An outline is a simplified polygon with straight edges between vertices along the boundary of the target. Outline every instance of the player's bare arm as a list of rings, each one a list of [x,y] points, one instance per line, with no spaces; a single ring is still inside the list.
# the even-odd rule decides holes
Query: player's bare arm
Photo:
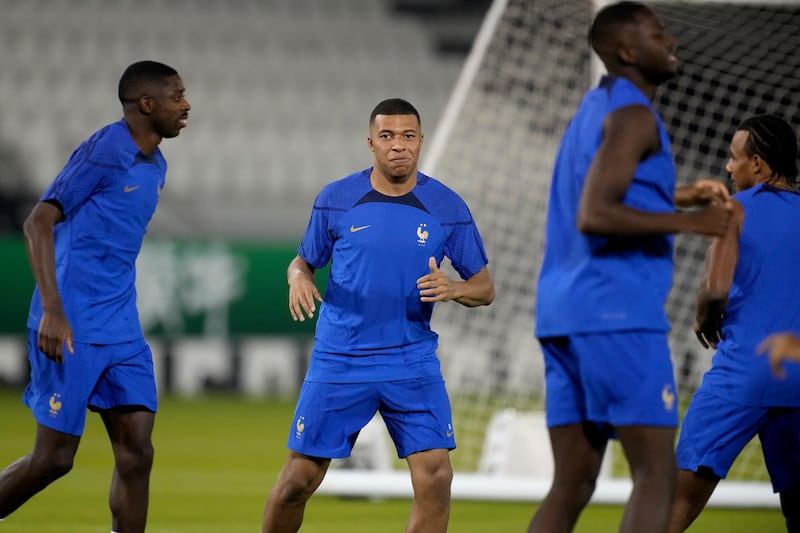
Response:
[[[675,190],[674,200],[677,207],[685,208],[712,203],[725,203],[730,197],[727,185],[721,181],[710,179],[700,179],[690,184],[678,187]]]
[[[480,271],[464,281],[458,281],[450,280],[447,275],[438,268],[435,258],[431,257],[428,265],[431,272],[417,280],[417,286],[420,292],[420,299],[424,302],[440,302],[453,300],[467,307],[475,307],[489,304],[494,300],[495,294],[494,284],[487,267],[483,267]]]
[[[287,279],[289,287],[289,310],[293,320],[302,322],[307,317],[312,319],[316,309],[316,305],[315,301],[322,302],[322,298],[314,283],[314,268],[305,261],[302,257],[298,255],[291,261],[287,270]]]
[[[24,234],[30,265],[41,296],[43,311],[38,330],[38,346],[52,361],[63,363],[65,341],[69,352],[73,354],[72,330],[65,314],[56,279],[55,254],[53,227],[64,219],[62,212],[57,206],[47,202],[38,202],[24,224]]]
[[[705,348],[715,348],[722,339],[721,326],[739,255],[739,236],[744,217],[744,212],[740,203],[736,199],[731,199],[734,220],[725,235],[712,239],[707,253],[705,273],[698,290],[696,319],[694,325],[694,330],[698,339]]]
[[[800,362],[800,337],[793,333],[789,332],[784,332],[780,333],[774,333],[761,342],[757,348],[757,353],[768,357],[771,369],[775,376],[782,378],[786,376],[786,370],[783,366],[783,361],[789,361]]]
[[[603,128],[604,139],[589,168],[582,192],[577,223],[582,233],[611,236],[639,236],[689,231],[713,236],[725,234],[730,218],[730,206],[726,203],[718,205],[710,205],[701,210],[682,213],[656,213],[634,209],[624,204],[623,200],[639,163],[660,149],[657,121],[651,109],[643,105],[631,105],[616,110],[608,115]]]

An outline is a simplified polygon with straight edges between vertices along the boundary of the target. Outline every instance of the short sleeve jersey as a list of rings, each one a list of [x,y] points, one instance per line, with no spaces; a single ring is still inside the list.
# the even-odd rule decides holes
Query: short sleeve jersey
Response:
[[[674,212],[675,169],[668,135],[658,114],[647,97],[627,79],[604,77],[598,87],[587,93],[563,135],[553,172],[546,224],[545,251],[537,288],[536,315],[536,335],[540,338],[575,334],[638,329],[667,332],[669,326],[664,308],[672,278],[672,236],[622,237],[585,235],[577,229],[577,214],[582,190],[589,167],[602,141],[604,120],[613,110],[632,105],[648,106],[657,117],[660,151],[640,162],[623,200],[626,205],[639,210],[653,212]]]
[[[63,169],[39,200],[58,204],[65,219],[54,228],[57,281],[65,312],[72,328],[74,341],[98,344],[112,344],[142,339],[143,335],[136,307],[135,262],[142,245],[147,226],[156,208],[160,191],[164,187],[167,164],[159,149],[151,156],[143,154],[135,143],[124,119],[99,130],[76,149]],[[28,321],[28,328],[37,329],[42,316],[42,301],[37,287],[33,294]]]
[[[800,334],[800,279],[796,271],[800,263],[800,244],[793,226],[800,218],[800,193],[776,189],[768,185],[761,184],[734,195],[744,208],[744,221],[739,238],[739,254],[722,329],[723,339],[712,359],[712,368],[704,375],[703,386],[710,392],[740,404],[767,407],[800,407],[800,368],[789,364],[785,380],[772,377],[766,358],[756,356],[756,347],[768,334],[779,331],[791,331]]]
[[[326,185],[316,199],[308,227],[297,253],[314,268],[321,268],[330,263],[329,279],[319,314],[311,363],[306,380],[327,382],[368,382],[436,375],[440,373],[436,352],[438,337],[430,328],[433,304],[421,302],[416,280],[429,273],[428,259],[434,256],[438,265],[445,255],[463,279],[469,279],[488,263],[481,237],[466,204],[456,193],[431,177],[418,172],[417,183],[411,193],[398,197],[386,196],[374,190],[370,182],[370,168]]]

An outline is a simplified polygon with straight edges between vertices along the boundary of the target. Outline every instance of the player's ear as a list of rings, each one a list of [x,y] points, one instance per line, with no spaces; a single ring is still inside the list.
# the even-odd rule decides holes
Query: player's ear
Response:
[[[750,157],[750,163],[753,174],[757,176],[760,174],[765,173],[769,176],[770,171],[768,166],[764,160],[757,154],[755,154]]]
[[[370,150],[370,151],[374,152],[374,148],[373,141],[371,137],[368,137],[367,140],[368,147]]]
[[[139,97],[138,102],[139,111],[143,114],[148,115],[152,112],[154,104],[153,98],[147,95],[143,95]]]
[[[618,60],[621,65],[631,65],[635,63],[636,57],[635,51],[630,47],[621,45],[617,50],[617,56]]]

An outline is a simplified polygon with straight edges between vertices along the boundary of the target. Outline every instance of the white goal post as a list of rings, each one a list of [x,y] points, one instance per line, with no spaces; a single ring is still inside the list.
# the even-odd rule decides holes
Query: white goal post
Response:
[[[533,305],[543,244],[544,222],[551,169],[560,136],[583,95],[597,78],[597,65],[589,51],[586,34],[596,6],[582,0],[495,0],[488,12],[443,117],[427,148],[421,169],[449,184],[467,200],[484,238],[497,290],[496,302],[487,308],[467,309],[457,305],[437,305],[433,327],[440,333],[440,360],[452,401],[458,448],[451,456],[454,466],[453,498],[539,501],[549,488],[549,442],[542,417],[544,381],[541,351],[533,336]],[[655,103],[673,140],[679,184],[703,177],[727,178],[724,168],[730,136],[737,123],[750,114],[773,112],[800,127],[800,6],[798,2],[759,1],[649,2],[677,40],[680,74],[659,90]],[[680,234],[676,239],[674,285],[666,306],[673,327],[670,337],[681,404],[684,408],[710,363],[711,352],[701,348],[692,331],[695,293],[702,273],[706,242],[701,238]],[[757,439],[748,446],[709,502],[713,506],[776,507]],[[320,489],[321,493],[381,497],[411,495],[410,479],[401,462],[393,470],[332,469]],[[610,447],[607,470],[599,480],[593,503],[624,503],[631,487],[618,445]]]

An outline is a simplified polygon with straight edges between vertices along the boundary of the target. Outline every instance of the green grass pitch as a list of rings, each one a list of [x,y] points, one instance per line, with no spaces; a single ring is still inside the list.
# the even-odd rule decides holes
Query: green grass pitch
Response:
[[[240,397],[211,396],[194,399],[162,398],[154,435],[156,455],[151,482],[151,498],[148,533],[259,533],[263,503],[285,457],[285,441],[292,414],[293,400],[248,400]],[[0,533],[108,533],[111,527],[106,497],[113,463],[104,430],[97,415],[89,412],[86,430],[72,472],[49,487],[0,524]],[[320,496],[312,498],[307,508],[303,532],[318,533],[387,533],[403,531],[410,504],[407,500],[364,501]],[[535,504],[454,501],[449,531],[456,533],[515,533],[525,531]],[[0,390],[0,468],[31,450],[35,426],[29,411],[20,401],[20,391]],[[731,510],[709,509],[704,512],[690,532],[753,532],[766,533],[786,531],[778,510]],[[616,531],[623,509],[613,506],[591,506],[582,514],[576,533]]]

